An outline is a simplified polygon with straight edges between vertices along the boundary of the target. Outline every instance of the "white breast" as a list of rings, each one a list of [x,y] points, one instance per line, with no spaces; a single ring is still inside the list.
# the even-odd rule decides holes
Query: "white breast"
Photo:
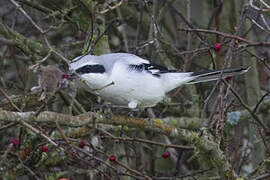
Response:
[[[146,72],[142,72],[130,71],[127,69],[126,65],[120,62],[115,63],[110,76],[107,80],[104,85],[109,84],[113,82],[115,84],[101,90],[97,92],[99,95],[115,104],[126,106],[130,103],[137,103],[138,106],[144,107],[148,107],[156,105],[164,97],[165,93],[162,87],[162,85],[159,78],[156,77],[151,74]]]

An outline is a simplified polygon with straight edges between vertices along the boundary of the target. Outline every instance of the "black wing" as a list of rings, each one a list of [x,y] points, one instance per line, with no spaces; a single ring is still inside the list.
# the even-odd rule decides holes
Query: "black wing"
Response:
[[[154,64],[151,64],[144,63],[137,65],[131,64],[129,65],[129,69],[132,70],[138,71],[139,72],[146,71],[157,77],[160,77],[160,74],[164,73],[177,72],[176,70],[170,70],[167,68],[166,67]]]

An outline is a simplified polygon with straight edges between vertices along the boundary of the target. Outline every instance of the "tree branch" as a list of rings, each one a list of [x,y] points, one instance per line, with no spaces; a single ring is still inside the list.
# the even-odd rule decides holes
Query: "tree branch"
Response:
[[[209,132],[205,131],[201,134],[194,131],[178,128],[170,126],[160,123],[153,121],[146,121],[140,118],[128,117],[118,115],[114,115],[110,118],[107,118],[106,115],[100,113],[88,112],[77,116],[73,116],[69,115],[46,111],[40,113],[36,118],[34,112],[26,112],[22,113],[6,111],[2,110],[0,113],[0,121],[15,122],[19,122],[23,121],[29,123],[44,123],[48,124],[53,125],[57,122],[61,125],[65,126],[74,127],[82,126],[93,123],[130,126],[130,127],[142,129],[151,131],[158,134],[162,134],[188,142],[194,146],[196,150],[206,156],[211,162],[215,164],[219,171],[225,176],[227,176],[227,172],[230,171],[230,165],[225,156],[222,150],[220,149],[218,144],[214,142],[214,138],[212,136]],[[235,176],[233,172],[233,177]]]

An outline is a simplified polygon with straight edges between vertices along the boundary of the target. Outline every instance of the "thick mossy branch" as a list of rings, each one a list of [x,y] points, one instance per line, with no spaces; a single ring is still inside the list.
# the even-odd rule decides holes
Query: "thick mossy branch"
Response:
[[[24,36],[10,28],[6,26],[0,21],[0,35],[1,35],[5,38],[11,40],[17,48],[21,49],[33,62],[37,61],[39,59],[38,56],[45,56],[49,53],[50,49],[41,44],[40,42],[32,40]]]
[[[63,126],[76,127],[83,126],[89,124],[99,123],[115,125],[121,125],[128,126],[134,128],[138,128],[142,130],[148,130],[160,134],[162,134],[185,141],[193,145],[198,152],[199,152],[212,162],[225,177],[230,170],[230,165],[228,161],[227,161],[223,152],[220,148],[218,144],[214,142],[212,135],[205,131],[201,133],[197,133],[197,132],[179,128],[166,125],[162,123],[156,122],[153,120],[146,120],[139,118],[130,117],[115,115],[108,117],[106,115],[99,113],[89,112],[82,114],[78,116],[72,116],[48,111],[42,112],[36,117],[34,112],[23,112],[23,113],[7,111],[2,110],[0,113],[0,121],[11,122],[15,122],[19,123],[23,121],[30,123],[43,123],[55,125],[55,121],[56,122]]]

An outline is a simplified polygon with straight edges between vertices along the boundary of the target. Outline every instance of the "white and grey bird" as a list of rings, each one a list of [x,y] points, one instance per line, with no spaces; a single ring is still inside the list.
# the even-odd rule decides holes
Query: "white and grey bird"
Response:
[[[127,53],[111,53],[97,56],[95,55],[86,55],[80,56],[72,60],[70,64],[70,71],[75,72],[84,83],[79,83],[89,91],[114,104],[130,108],[145,107],[153,107],[165,97],[166,93],[182,85],[216,80],[220,78],[222,73],[222,78],[233,75],[238,75],[248,71],[248,68],[231,68],[220,70],[215,70],[200,72],[180,72],[176,70],[169,70],[168,68],[158,65],[152,64],[147,60],[141,58],[135,55]]]

